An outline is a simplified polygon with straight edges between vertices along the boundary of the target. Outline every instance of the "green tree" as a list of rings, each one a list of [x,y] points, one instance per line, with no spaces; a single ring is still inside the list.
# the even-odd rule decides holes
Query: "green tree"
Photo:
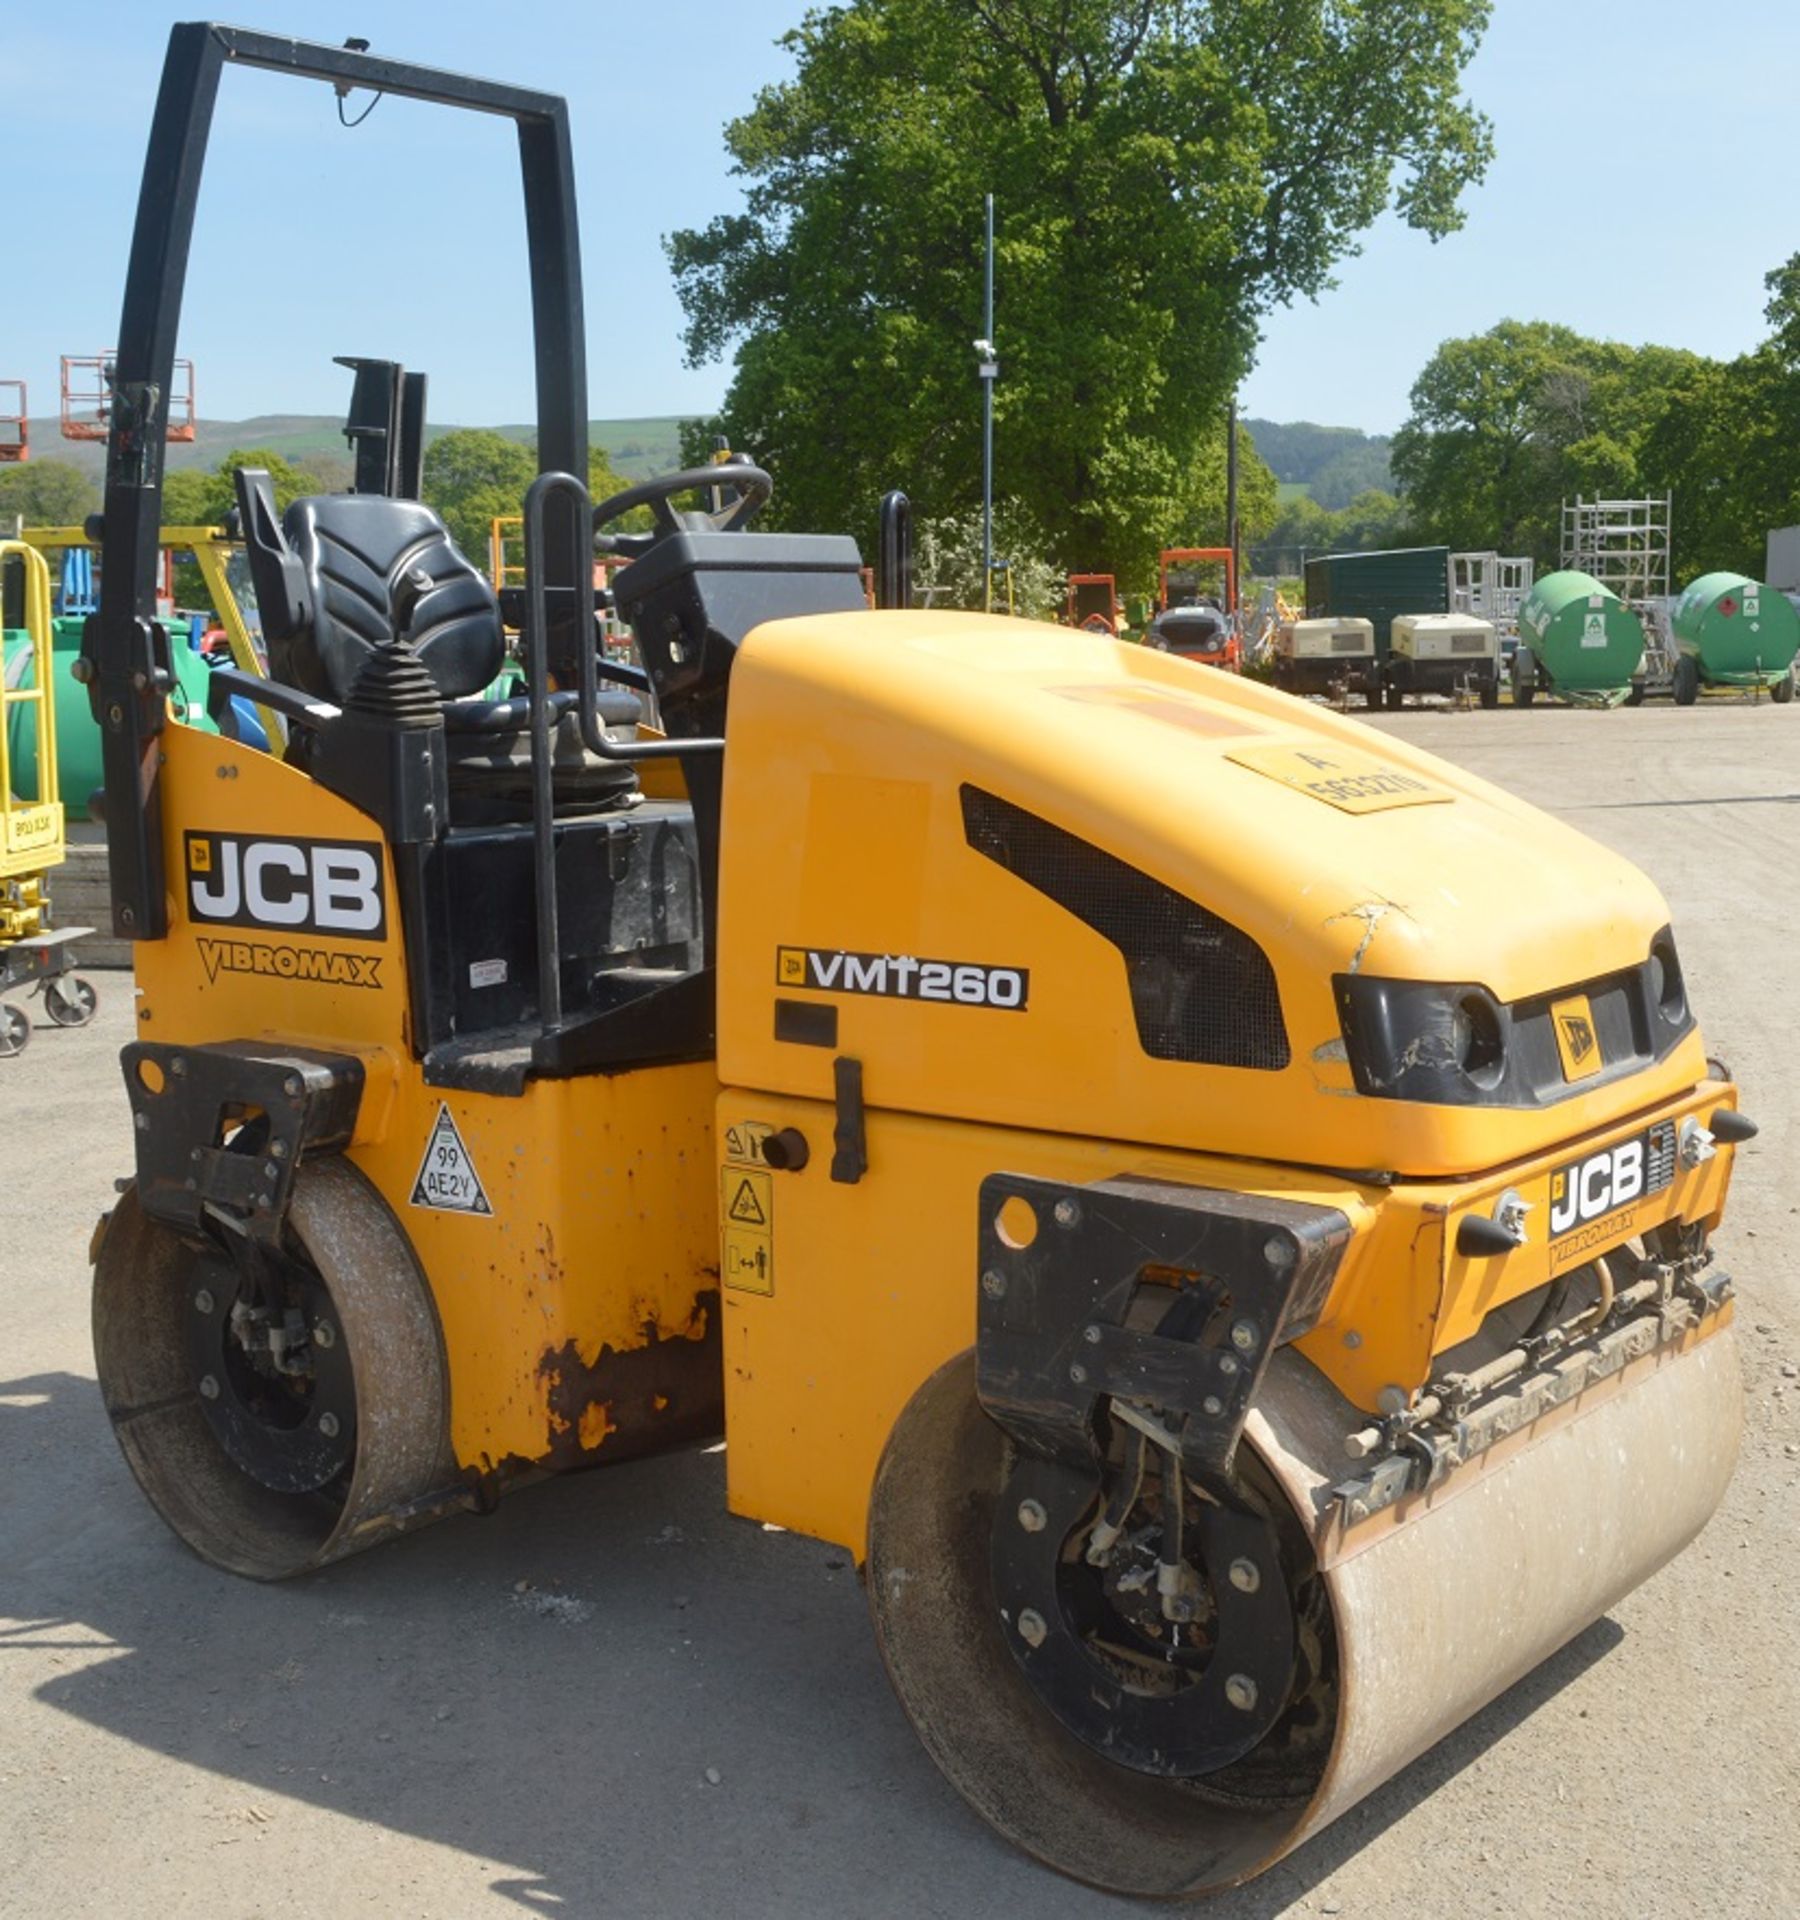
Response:
[[[1413,386],[1411,415],[1393,440],[1393,468],[1417,520],[1437,540],[1455,547],[1529,554],[1543,567],[1557,564],[1563,502],[1576,498],[1639,497],[1685,490],[1693,475],[1672,462],[1675,440],[1657,441],[1657,427],[1704,389],[1712,364],[1685,350],[1594,341],[1557,324],[1506,320],[1481,336],[1443,342]]]
[[[476,566],[487,569],[493,520],[521,515],[525,496],[538,471],[534,446],[488,429],[456,429],[430,441],[424,455],[423,498],[440,513],[458,547]],[[603,448],[590,447],[588,488],[596,504],[630,484],[613,468]],[[642,516],[624,525],[642,524]]]
[[[74,463],[52,458],[36,458],[0,469],[0,519],[9,525],[14,516],[21,517],[26,528],[78,525],[100,506],[99,489]]]
[[[983,579],[982,517],[978,508],[919,527],[914,564],[915,603],[976,610],[984,606]],[[1030,544],[1036,536],[1035,522],[1012,502],[999,502],[995,514],[995,554],[1010,576],[1013,610],[1018,616],[1042,620],[1060,617],[1065,602],[1065,571]],[[1007,611],[1006,575],[995,574],[994,611]]]
[[[737,352],[720,428],[777,472],[776,524],[868,529],[882,489],[904,484],[926,519],[962,514],[980,498],[980,405],[970,344],[981,330],[981,195],[996,194],[1001,371],[996,393],[998,484],[1030,513],[1058,562],[1144,579],[1157,553],[1221,504],[1210,460],[1228,395],[1250,361],[1260,314],[1297,294],[1317,294],[1360,232],[1388,205],[1434,237],[1459,225],[1458,197],[1487,164],[1488,126],[1460,97],[1460,77],[1487,20],[1480,0],[914,0],[851,0],[812,12],[785,41],[799,69],[726,129],[746,207],[667,241],[695,365]]]

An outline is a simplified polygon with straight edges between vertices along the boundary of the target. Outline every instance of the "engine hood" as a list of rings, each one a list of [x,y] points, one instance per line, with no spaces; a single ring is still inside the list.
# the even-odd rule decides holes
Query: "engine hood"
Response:
[[[726,770],[721,932],[721,1068],[728,1081],[804,1092],[829,1082],[830,1056],[776,1040],[773,1000],[835,1010],[833,1050],[862,1059],[868,1099],[898,1107],[1315,1164],[1423,1175],[1471,1171],[1585,1131],[1698,1079],[1703,1059],[1666,945],[1650,960],[1669,915],[1655,887],[1628,862],[1487,782],[1326,709],[1158,652],[1059,627],[961,614],[886,613],[773,622],[750,635],[733,670]],[[892,984],[884,961],[964,967],[965,1000],[930,1004]],[[992,985],[986,968],[1024,979],[1018,1007],[976,999]],[[1585,1017],[1588,1049],[1571,1062],[1556,1032]]]

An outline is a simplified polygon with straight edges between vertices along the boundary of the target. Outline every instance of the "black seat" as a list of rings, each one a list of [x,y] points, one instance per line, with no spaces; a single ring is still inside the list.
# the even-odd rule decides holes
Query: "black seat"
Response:
[[[342,703],[371,653],[399,637],[408,641],[448,701],[480,692],[499,673],[505,654],[497,600],[488,581],[458,549],[437,513],[422,503],[376,495],[342,494],[299,498],[287,509],[282,527],[301,575],[304,597],[301,621],[293,631],[268,634],[271,675],[318,697]]]
[[[453,792],[467,796],[454,810],[461,820],[530,818],[530,744],[527,702],[476,700],[500,672],[505,656],[504,634],[495,590],[455,544],[438,513],[420,502],[376,494],[313,495],[293,501],[277,527],[268,474],[244,468],[236,476],[239,504],[273,679],[341,706],[377,650],[403,639],[430,673],[445,706],[447,768]],[[628,804],[638,795],[634,767],[586,751],[570,693],[554,694],[553,783],[559,813]],[[608,730],[634,728],[642,710],[633,696],[608,694],[601,699],[600,724]]]

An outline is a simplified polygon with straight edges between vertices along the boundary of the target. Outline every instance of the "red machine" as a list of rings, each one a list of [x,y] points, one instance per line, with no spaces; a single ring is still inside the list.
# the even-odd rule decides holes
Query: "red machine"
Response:
[[[1233,672],[1241,671],[1242,649],[1236,619],[1238,604],[1235,554],[1229,548],[1179,548],[1162,550],[1159,560],[1158,611],[1145,634],[1145,644]],[[1198,568],[1202,565],[1218,566],[1223,572],[1223,599],[1202,592]]]
[[[1072,573],[1068,576],[1065,622],[1072,626],[1117,637],[1124,609],[1117,595],[1115,575],[1095,573]]]
[[[0,464],[20,463],[29,460],[29,430],[26,387],[22,380],[0,380]]]

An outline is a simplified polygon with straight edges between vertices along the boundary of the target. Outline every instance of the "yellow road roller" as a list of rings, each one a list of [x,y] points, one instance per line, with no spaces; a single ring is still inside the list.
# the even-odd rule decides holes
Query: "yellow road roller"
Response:
[[[740,459],[587,500],[581,287],[566,108],[558,98],[233,28],[175,28],[151,139],[119,340],[104,513],[103,594],[82,667],[103,730],[115,926],[135,939],[140,1027],[123,1057],[137,1168],[95,1241],[94,1327],[101,1394],[132,1473],[177,1534],[215,1566],[265,1580],[307,1571],[539,1476],[725,1435],[731,1509],[845,1545],[863,1565],[879,1650],[926,1750],[983,1818],[1056,1869],[1126,1894],[1199,1892],[1252,1877],[1509,1685],[1681,1549],[1721,1500],[1739,1440],[1731,1284],[1709,1252],[1745,1120],[1726,1072],[1706,1057],[1665,906],[1649,882],[1612,854],[1461,770],[1278,692],[1091,632],[907,609],[900,503],[885,520],[876,610],[848,538],[747,531],[770,478]],[[356,488],[276,508],[258,475],[238,483],[271,678],[245,687],[290,723],[282,758],[168,723],[153,597],[165,408],[189,232],[216,83],[231,64],[510,117],[520,137],[537,350],[539,476],[525,502],[526,576],[504,606],[417,494],[425,383],[389,361],[355,361]],[[621,560],[611,591],[638,658],[604,656],[593,589],[595,548]],[[486,700],[510,625],[521,633],[526,696]],[[650,532],[604,531],[646,505]]]

